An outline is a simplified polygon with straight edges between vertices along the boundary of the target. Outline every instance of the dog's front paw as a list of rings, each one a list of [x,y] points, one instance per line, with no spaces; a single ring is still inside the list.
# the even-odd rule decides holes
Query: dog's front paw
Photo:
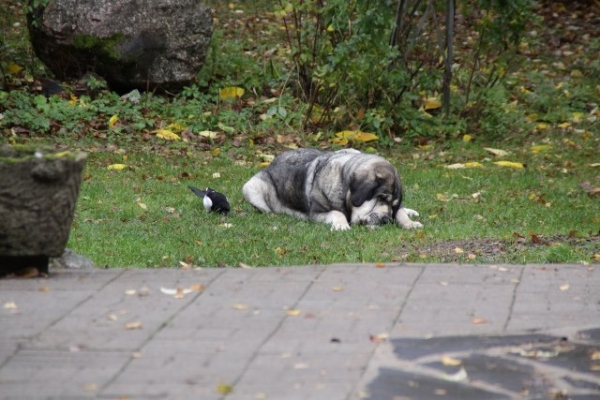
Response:
[[[409,216],[418,216],[419,214],[415,210],[404,208],[400,208],[396,215],[396,222],[402,227],[406,229],[415,229],[424,227],[420,222],[416,221],[412,221]]]
[[[339,224],[335,224],[335,223],[331,225],[331,231],[343,231],[351,229],[350,225],[346,222],[347,223]]]
[[[340,212],[332,211],[327,214],[326,221],[331,224],[331,231],[344,231],[350,229],[349,223],[344,215]]]
[[[423,224],[417,221],[410,221],[410,222],[403,225],[402,226],[403,228],[408,229],[414,229],[423,228]]]
[[[405,208],[403,208],[407,215],[407,216],[412,217],[418,217],[419,215],[420,214],[416,211],[411,209]]]

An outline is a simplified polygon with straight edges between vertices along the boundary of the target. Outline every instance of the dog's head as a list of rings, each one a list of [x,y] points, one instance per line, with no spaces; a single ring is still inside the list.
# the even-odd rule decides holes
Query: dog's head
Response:
[[[367,160],[358,167],[352,175],[347,196],[348,208],[351,212],[351,223],[375,226],[393,222],[402,202],[402,190],[399,178],[395,167],[385,160],[378,157]]]

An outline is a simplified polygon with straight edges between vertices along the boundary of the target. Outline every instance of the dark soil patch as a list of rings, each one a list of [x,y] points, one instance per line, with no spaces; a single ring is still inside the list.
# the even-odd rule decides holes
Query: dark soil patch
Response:
[[[413,262],[425,259],[429,260],[433,259],[443,262],[466,263],[478,263],[511,262],[520,253],[537,248],[541,250],[561,247],[565,247],[582,254],[586,262],[600,262],[600,233],[580,238],[574,233],[567,235],[554,235],[550,236],[532,235],[525,237],[515,233],[513,239],[508,240],[489,238],[451,240],[435,242],[425,245],[414,242],[405,244],[398,249],[398,253],[402,254],[403,260]]]

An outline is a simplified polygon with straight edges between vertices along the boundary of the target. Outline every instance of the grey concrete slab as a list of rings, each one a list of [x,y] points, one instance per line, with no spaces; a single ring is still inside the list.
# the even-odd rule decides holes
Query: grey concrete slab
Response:
[[[431,398],[471,399],[561,398],[600,398],[600,269],[595,265],[481,265],[473,266],[421,264],[336,264],[278,268],[181,270],[151,269],[61,271],[45,279],[0,280],[0,400],[9,399],[241,399],[314,399],[323,400]]]

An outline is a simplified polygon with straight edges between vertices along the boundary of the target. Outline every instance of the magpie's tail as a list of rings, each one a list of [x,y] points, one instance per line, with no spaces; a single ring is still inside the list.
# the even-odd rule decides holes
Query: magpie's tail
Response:
[[[206,195],[206,191],[200,190],[199,188],[189,185],[188,184],[188,188],[195,194],[199,197],[202,198]]]

